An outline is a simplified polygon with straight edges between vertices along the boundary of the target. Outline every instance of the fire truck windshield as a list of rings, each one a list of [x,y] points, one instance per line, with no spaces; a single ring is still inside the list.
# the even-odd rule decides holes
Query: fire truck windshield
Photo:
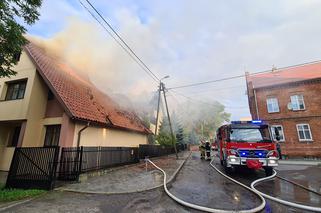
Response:
[[[254,129],[248,128],[233,128],[231,129],[230,130],[230,141],[237,142],[272,142],[268,128],[252,128]]]

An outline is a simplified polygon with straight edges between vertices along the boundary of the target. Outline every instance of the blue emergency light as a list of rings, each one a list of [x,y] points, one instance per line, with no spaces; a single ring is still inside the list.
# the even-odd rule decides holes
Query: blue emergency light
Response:
[[[231,121],[232,124],[263,124],[263,121],[261,120],[254,120],[250,121]]]
[[[261,120],[252,120],[252,123],[255,124],[262,124],[264,122]]]

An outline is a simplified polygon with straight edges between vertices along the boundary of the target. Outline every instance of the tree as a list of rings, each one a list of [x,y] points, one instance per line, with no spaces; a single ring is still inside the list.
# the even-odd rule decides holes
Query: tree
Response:
[[[187,102],[183,104],[179,107],[180,111],[180,122],[183,127],[184,133],[188,135],[186,142],[193,144],[197,144],[201,138],[209,139],[214,137],[216,129],[225,122],[229,121],[230,114],[225,112],[225,106],[216,101],[206,101],[209,103],[199,102]]]
[[[180,126],[179,125],[178,130],[176,134],[176,137],[177,143],[182,144],[184,144],[184,131],[182,127]]]
[[[172,146],[172,138],[171,133],[169,127],[168,121],[166,120],[165,120],[161,123],[158,135],[157,134],[156,139],[158,143],[159,144],[165,146]],[[175,144],[176,144],[176,140],[177,139],[173,138],[175,140],[174,143]]]
[[[18,60],[17,53],[19,56],[23,46],[27,43],[27,39],[23,35],[26,31],[25,27],[18,23],[17,19],[22,21],[27,24],[30,25],[34,24],[37,19],[38,21],[39,14],[38,10],[42,4],[42,0],[1,0],[0,3],[0,77],[9,77],[17,73],[11,68],[17,64]]]

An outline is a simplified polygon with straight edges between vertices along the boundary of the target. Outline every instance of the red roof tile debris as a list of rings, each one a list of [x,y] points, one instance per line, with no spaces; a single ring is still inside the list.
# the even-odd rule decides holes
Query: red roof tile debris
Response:
[[[277,69],[272,71],[268,73],[249,75],[247,80],[252,82],[254,88],[258,88],[274,86],[276,85],[292,83],[297,82],[321,78],[321,62],[316,62],[314,63],[313,63],[302,65],[295,66],[287,68]]]
[[[149,129],[145,127],[137,115],[131,112],[122,110],[109,96],[98,89],[90,82],[82,78],[69,66],[58,59],[50,56],[42,49],[34,44],[30,42],[25,46],[25,49],[36,65],[38,71],[54,94],[56,94],[61,101],[70,117],[79,120],[88,121],[103,125],[135,131],[147,134],[152,133]]]

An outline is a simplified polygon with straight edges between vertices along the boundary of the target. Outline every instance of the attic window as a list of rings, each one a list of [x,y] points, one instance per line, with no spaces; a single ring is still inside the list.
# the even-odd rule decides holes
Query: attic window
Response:
[[[53,100],[54,99],[54,95],[51,90],[48,90],[48,100]]]
[[[18,62],[20,59],[21,55],[21,51],[18,52],[17,52],[13,55],[13,59]]]

